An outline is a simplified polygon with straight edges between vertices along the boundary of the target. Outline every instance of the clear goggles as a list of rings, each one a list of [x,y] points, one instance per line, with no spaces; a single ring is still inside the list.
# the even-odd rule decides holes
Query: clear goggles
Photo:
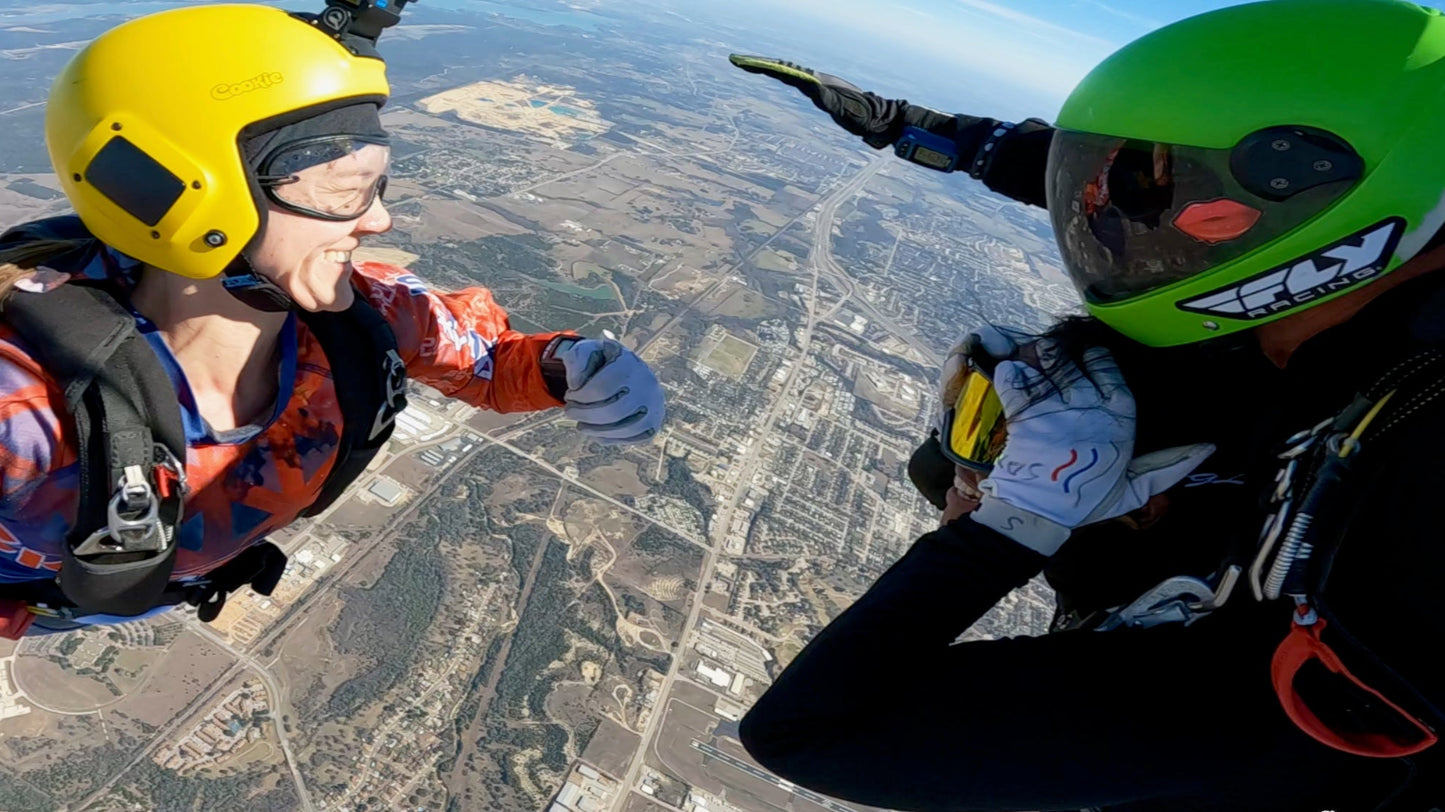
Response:
[[[354,220],[365,214],[377,200],[383,199],[387,184],[390,155],[389,143],[381,139],[351,135],[326,135],[288,143],[272,151],[261,162],[257,179],[269,199],[281,208],[303,216],[332,221]]]

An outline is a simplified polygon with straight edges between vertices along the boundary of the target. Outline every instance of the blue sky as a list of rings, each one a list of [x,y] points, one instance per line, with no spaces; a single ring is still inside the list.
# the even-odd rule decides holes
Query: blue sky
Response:
[[[1239,0],[739,0],[769,9],[770,26],[777,39],[798,42],[798,50],[785,55],[801,61],[813,59],[812,67],[845,76],[854,59],[868,88],[889,96],[916,82],[934,92],[927,98],[943,110],[955,99],[938,99],[948,85],[958,86],[957,102],[990,104],[990,115],[1032,114],[1050,119],[1068,92],[1089,69],[1118,47],[1159,26],[1209,10],[1238,4]],[[839,35],[825,44],[807,25],[824,23]]]

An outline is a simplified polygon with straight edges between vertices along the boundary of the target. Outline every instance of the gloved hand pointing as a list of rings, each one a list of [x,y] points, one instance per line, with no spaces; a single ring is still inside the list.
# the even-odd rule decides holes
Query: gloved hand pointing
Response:
[[[852,134],[860,136],[871,146],[881,149],[897,140],[905,126],[919,127],[952,138],[957,128],[954,117],[900,100],[889,100],[863,90],[838,77],[814,71],[791,62],[765,57],[734,54],[729,57],[732,64],[746,71],[770,77],[798,89],[820,109],[829,114],[838,125]]]
[[[567,417],[578,421],[578,429],[586,436],[608,444],[646,443],[658,432],[665,415],[663,390],[650,368],[632,351],[614,339],[580,339],[556,355],[565,367],[567,386],[564,411]]]

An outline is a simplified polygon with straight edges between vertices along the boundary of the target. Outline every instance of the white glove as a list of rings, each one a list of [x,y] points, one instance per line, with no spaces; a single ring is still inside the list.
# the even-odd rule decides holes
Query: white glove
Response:
[[[614,339],[581,339],[556,355],[564,365],[567,383],[564,411],[568,418],[577,420],[579,431],[590,438],[609,444],[641,443],[650,440],[659,430],[665,415],[663,390],[652,370],[632,351]]]
[[[970,368],[970,359],[976,359],[982,353],[998,360],[1009,358],[1015,353],[1027,334],[1013,328],[1001,328],[987,325],[967,333],[950,351],[942,367],[939,390],[939,408],[935,416],[935,427],[942,433],[944,417],[957,400],[965,378],[965,371]]]
[[[1143,506],[1150,497],[1176,484],[1214,451],[1214,445],[1204,444],[1167,449],[1134,459],[1135,402],[1114,359],[1101,347],[1084,352],[1084,372],[1067,359],[1056,358],[1050,343],[1041,341],[1039,355],[1049,374],[1017,361],[1001,361],[995,369],[993,383],[1003,405],[1009,433],[1002,455],[980,487],[984,497],[972,519],[1048,556],[1055,553],[1075,528],[1114,518]]]

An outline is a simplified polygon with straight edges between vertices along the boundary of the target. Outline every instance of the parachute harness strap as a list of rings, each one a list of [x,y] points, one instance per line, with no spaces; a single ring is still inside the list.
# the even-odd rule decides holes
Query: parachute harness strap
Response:
[[[1287,594],[1295,598],[1295,622],[1308,626],[1315,617],[1304,569],[1319,543],[1330,543],[1321,533],[1337,529],[1334,515],[1320,515],[1351,502],[1340,486],[1344,475],[1352,467],[1365,439],[1373,442],[1445,394],[1445,354],[1433,349],[1412,355],[1391,367],[1342,412],[1288,438],[1278,456],[1281,464],[1270,499],[1272,510],[1261,531],[1257,554],[1246,576],[1256,600],[1275,599]],[[1192,623],[1226,603],[1243,567],[1229,562],[1207,580],[1182,575],[1165,581],[1132,603],[1114,610],[1097,628],[1141,627],[1174,622]]]
[[[1337,416],[1289,438],[1278,456],[1282,463],[1271,499],[1272,511],[1261,532],[1259,549],[1248,576],[1256,600],[1273,600],[1290,594],[1301,609],[1299,617],[1308,617],[1309,589],[1305,569],[1318,544],[1329,540],[1319,534],[1334,529],[1319,527],[1321,515],[1351,501],[1340,493],[1343,482],[1367,435],[1372,443],[1445,394],[1445,376],[1440,370],[1445,354],[1433,349],[1412,355],[1391,367]]]

